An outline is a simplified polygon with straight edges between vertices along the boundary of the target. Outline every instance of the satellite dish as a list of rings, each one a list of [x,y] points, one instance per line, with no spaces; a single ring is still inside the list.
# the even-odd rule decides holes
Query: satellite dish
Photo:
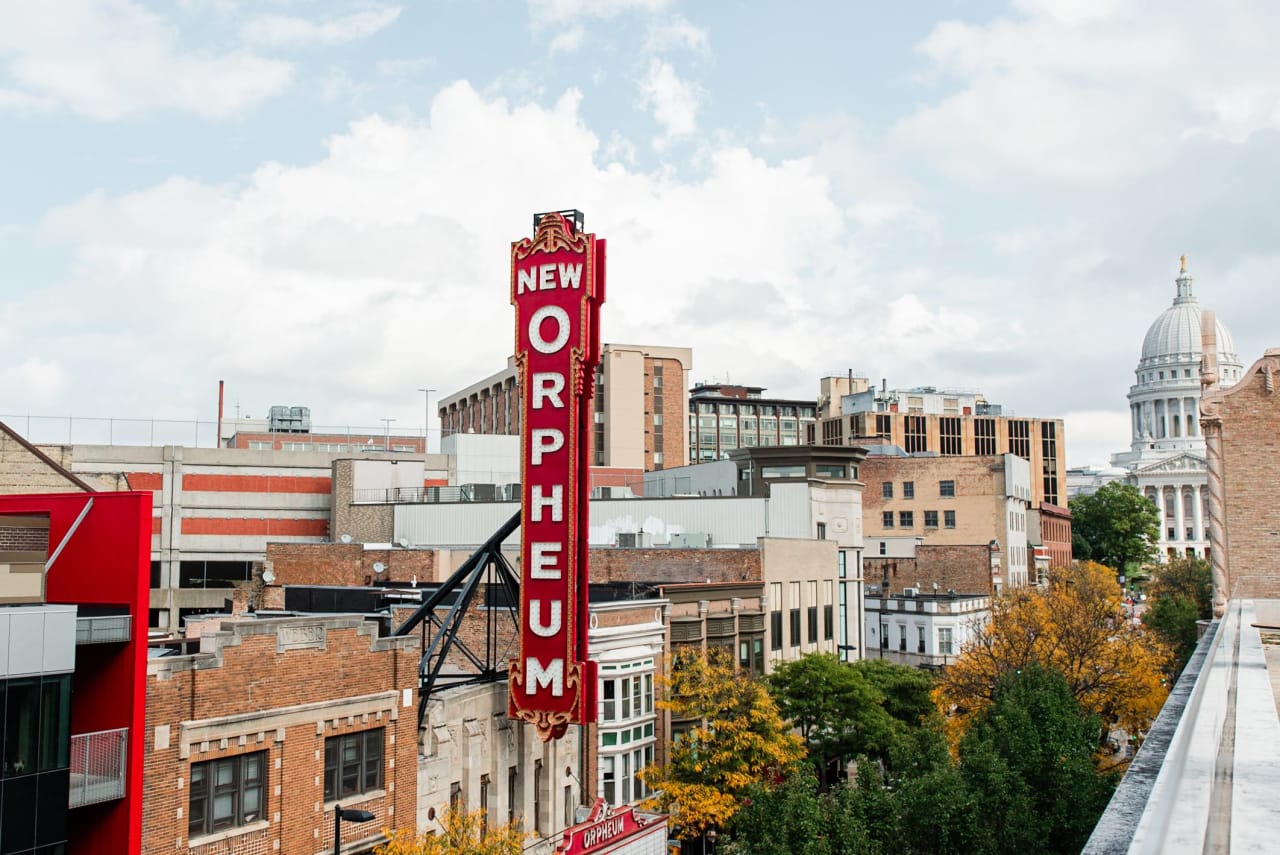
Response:
[[[346,544],[350,544],[352,541],[352,535],[345,533],[340,536],[341,543]]]
[[[276,577],[273,571],[267,568],[262,575],[262,581],[266,584],[270,585],[275,581]]]
[[[410,546],[410,542],[408,538],[402,537],[397,540],[398,545],[402,548],[407,548]]]
[[[377,574],[382,574],[387,570],[386,565],[381,562],[375,562],[372,566],[373,571]]]

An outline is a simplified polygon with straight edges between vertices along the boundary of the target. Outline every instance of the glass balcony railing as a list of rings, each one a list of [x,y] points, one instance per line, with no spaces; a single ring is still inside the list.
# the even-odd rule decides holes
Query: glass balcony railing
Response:
[[[128,745],[128,728],[121,728],[71,736],[69,808],[75,808],[122,798],[125,794],[125,781]]]
[[[106,616],[79,616],[77,620],[76,645],[127,642],[131,638],[131,617],[127,615],[108,615]]]

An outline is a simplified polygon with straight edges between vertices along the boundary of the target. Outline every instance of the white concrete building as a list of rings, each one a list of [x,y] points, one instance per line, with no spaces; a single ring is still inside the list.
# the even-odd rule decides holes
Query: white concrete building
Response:
[[[1173,303],[1155,319],[1145,336],[1133,386],[1129,390],[1132,440],[1130,450],[1112,456],[1112,464],[1127,471],[1126,481],[1137,486],[1159,508],[1161,519],[1159,546],[1163,557],[1190,556],[1205,557],[1208,549],[1207,470],[1205,444],[1199,425],[1201,342],[1201,308],[1192,291],[1192,279],[1186,269],[1184,255]],[[1243,368],[1228,330],[1222,320],[1216,320],[1217,362],[1220,385],[1228,388],[1242,376]]]
[[[946,667],[990,619],[991,600],[990,596],[948,592],[924,592],[908,587],[902,592],[886,596],[869,594],[866,599],[866,635],[872,647],[867,656],[887,659],[898,664],[921,667]]]

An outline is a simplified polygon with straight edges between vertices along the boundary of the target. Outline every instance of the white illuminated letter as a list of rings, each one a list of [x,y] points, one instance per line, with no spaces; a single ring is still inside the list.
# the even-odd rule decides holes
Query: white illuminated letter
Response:
[[[561,569],[554,566],[559,560],[562,544],[557,542],[532,542],[531,547],[531,558],[530,579],[541,579],[560,580],[562,576]]]
[[[559,351],[568,340],[570,333],[570,321],[566,312],[561,308],[554,306],[544,306],[535,311],[529,323],[529,337],[531,345],[539,352],[545,354],[553,354]],[[557,332],[554,338],[550,340],[543,338],[541,331],[542,322],[547,319],[554,319],[557,324]]]
[[[519,270],[517,273],[517,295],[523,294],[527,291],[532,291],[536,290],[536,279],[532,270]]]
[[[529,621],[529,628],[536,635],[547,638],[556,636],[560,631],[562,623],[562,601],[556,600],[550,601],[550,625],[545,625],[542,621],[542,600],[531,599],[529,603],[530,612]]]
[[[540,465],[544,454],[560,450],[564,443],[564,436],[562,430],[551,428],[544,429],[534,429],[531,433],[532,446],[531,451],[532,465]]]
[[[551,510],[551,522],[563,522],[563,485],[552,485],[550,497],[544,497],[542,485],[533,485],[531,499],[531,522],[541,522],[543,517],[543,508],[548,506]]]
[[[559,264],[559,271],[562,288],[567,288],[578,289],[580,285],[582,270],[582,263],[577,264]]]
[[[552,290],[555,286],[555,264],[545,264],[540,266],[539,271],[540,277],[539,286],[539,290]]]
[[[545,670],[536,657],[527,657],[525,671],[525,695],[535,694],[537,689],[550,686],[552,695],[558,697],[563,695],[564,669],[564,659],[553,659]]]
[[[565,378],[563,374],[558,372],[536,372],[533,374],[532,405],[533,409],[542,409],[544,400],[548,400],[555,408],[563,408],[564,404],[560,396],[565,387]]]

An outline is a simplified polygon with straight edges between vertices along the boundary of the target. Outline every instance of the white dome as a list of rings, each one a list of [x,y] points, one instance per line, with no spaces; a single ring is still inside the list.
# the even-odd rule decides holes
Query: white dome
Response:
[[[1184,270],[1177,280],[1177,295],[1172,305],[1161,313],[1151,325],[1144,339],[1138,371],[1170,364],[1199,363],[1201,356],[1201,307],[1191,291],[1191,278]],[[1215,318],[1215,323],[1219,368],[1242,368],[1234,347],[1232,336],[1221,319]]]

